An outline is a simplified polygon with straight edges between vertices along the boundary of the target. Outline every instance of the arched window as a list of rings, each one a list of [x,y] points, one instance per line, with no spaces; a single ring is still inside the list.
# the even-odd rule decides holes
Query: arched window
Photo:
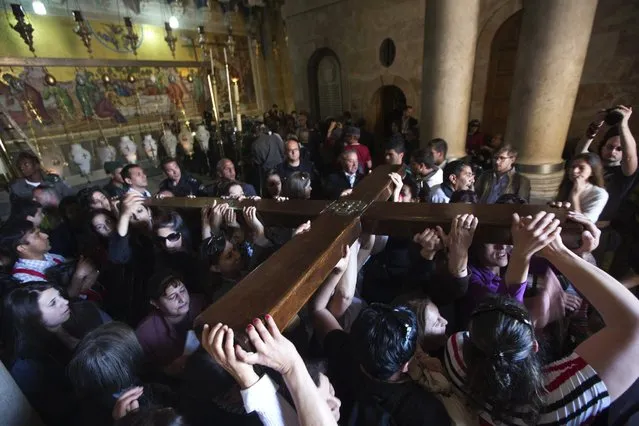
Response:
[[[338,58],[332,50],[325,48],[318,50],[314,53],[309,61],[309,77],[311,113],[316,118],[322,120],[330,116],[338,116],[343,113],[341,75],[341,68]]]

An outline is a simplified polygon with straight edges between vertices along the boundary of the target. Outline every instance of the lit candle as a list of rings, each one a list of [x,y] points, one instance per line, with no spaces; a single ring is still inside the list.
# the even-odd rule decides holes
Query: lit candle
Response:
[[[236,78],[233,78],[234,88],[234,93],[236,105],[240,103],[239,90],[239,86],[238,81],[240,81]]]
[[[242,125],[240,107],[239,86],[238,82],[240,82],[238,78],[234,77],[232,80],[234,87],[234,93],[236,105],[236,124],[237,130],[241,132],[242,130]]]

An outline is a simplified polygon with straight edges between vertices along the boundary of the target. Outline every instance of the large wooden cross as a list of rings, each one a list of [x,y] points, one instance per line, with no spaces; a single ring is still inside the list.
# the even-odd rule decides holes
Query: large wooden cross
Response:
[[[379,166],[356,186],[351,195],[337,201],[295,200],[280,202],[269,200],[235,202],[226,200],[234,209],[254,204],[264,225],[281,225],[293,228],[308,220],[312,220],[310,231],[293,238],[200,315],[196,321],[196,325],[222,323],[242,330],[252,319],[267,314],[271,314],[280,327],[286,326],[324,281],[340,258],[343,244],[351,245],[362,232],[380,235],[411,236],[427,227],[441,226],[447,231],[453,218],[458,214],[471,213],[478,217],[479,225],[475,235],[475,242],[506,243],[510,241],[511,218],[514,212],[525,215],[534,214],[542,210],[552,211],[564,223],[567,217],[563,211],[540,205],[514,205],[395,203],[387,201],[393,192],[389,173],[399,170],[399,166]],[[212,198],[169,198],[150,202],[156,206],[178,208],[201,208],[212,203]],[[567,223],[563,225],[563,233],[580,232],[581,228],[575,224]]]

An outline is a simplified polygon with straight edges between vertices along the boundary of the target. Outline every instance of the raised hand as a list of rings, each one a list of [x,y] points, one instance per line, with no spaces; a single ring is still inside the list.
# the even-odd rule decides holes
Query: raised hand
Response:
[[[213,218],[213,210],[216,206],[217,204],[217,200],[214,200],[212,204],[206,206],[201,209],[201,220],[203,225],[210,226]]]
[[[576,197],[577,197],[583,193],[583,192],[586,188],[588,183],[586,179],[580,176],[574,179],[572,188],[571,192],[571,196]]]
[[[391,179],[393,189],[392,200],[394,202],[399,202],[400,198],[401,190],[403,186],[403,181],[401,176],[397,173],[390,173],[389,176]]]
[[[232,329],[225,325],[218,323],[212,328],[207,324],[204,325],[201,337],[202,345],[209,355],[236,380],[242,389],[246,389],[250,387],[258,381],[259,377],[255,372],[252,366],[237,359],[234,347],[234,333]]]
[[[255,352],[247,352],[238,345],[235,348],[237,359],[248,364],[253,365],[257,364],[271,368],[283,375],[289,373],[300,358],[300,356],[293,344],[281,334],[271,315],[265,315],[266,326],[260,319],[254,319],[252,324],[247,325],[247,333],[250,341],[255,349]]]
[[[224,215],[227,209],[229,209],[229,205],[224,203],[225,204],[219,204],[214,206],[212,210],[211,227],[214,232],[218,232],[224,220]]]
[[[340,260],[338,262],[333,269],[334,274],[341,274],[345,272],[347,268],[349,263],[350,251],[350,246],[345,244],[342,248],[342,256]]]
[[[263,236],[264,234],[264,227],[263,225],[257,216],[257,208],[253,206],[248,207],[244,207],[242,210],[243,215],[246,223],[249,227],[256,235]]]
[[[118,420],[122,418],[128,414],[128,413],[139,409],[139,404],[138,400],[143,394],[144,390],[142,386],[132,388],[121,394],[119,398],[118,398],[112,411],[112,416],[114,420]]]
[[[517,213],[513,214],[513,219],[511,228],[511,232],[513,241],[513,255],[518,254],[524,258],[529,259],[536,253],[555,239],[561,231],[560,222],[553,213],[547,213],[542,211],[537,213],[534,217],[529,217],[521,218]]]
[[[581,245],[573,251],[580,255],[594,251],[598,247],[600,242],[601,231],[594,223],[581,213],[573,211],[568,213],[568,219],[584,226],[584,230],[581,235]]]
[[[145,200],[141,195],[133,192],[125,194],[122,200],[121,205],[121,215],[130,217],[132,213],[134,213],[138,208],[138,207],[142,206]]]
[[[420,254],[424,259],[431,260],[433,259],[436,253],[444,247],[442,241],[437,232],[438,231],[428,228],[421,233],[414,235],[413,241],[418,244],[422,247]]]
[[[238,228],[239,227],[239,223],[237,221],[237,217],[234,209],[233,209],[229,207],[225,209],[224,216],[224,221],[228,227]]]
[[[436,227],[437,233],[444,245],[451,251],[453,250],[467,253],[472,243],[475,231],[478,225],[478,220],[473,214],[464,214],[462,215],[457,215],[453,220],[451,224],[451,229],[448,235],[445,234],[441,227]]]
[[[623,105],[616,105],[615,110],[619,112],[623,117],[621,122],[623,123],[623,122],[627,123],[632,113],[632,107],[628,107]]]

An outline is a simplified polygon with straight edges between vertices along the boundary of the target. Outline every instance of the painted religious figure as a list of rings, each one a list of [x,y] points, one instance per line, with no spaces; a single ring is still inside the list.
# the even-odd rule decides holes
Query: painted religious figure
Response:
[[[123,123],[127,121],[124,117],[113,104],[104,94],[92,80],[92,73],[88,72],[84,74],[78,72],[76,75],[76,95],[80,103],[83,115],[87,119],[91,119],[94,115],[100,118],[113,118],[119,123]]]
[[[4,88],[0,87],[0,91],[6,91],[13,99],[19,103],[25,114],[28,119],[35,120],[44,124],[48,124],[52,122],[51,117],[45,108],[42,96],[34,87],[22,80],[10,74],[6,73],[2,78],[9,86],[3,84]],[[11,103],[11,99],[7,102]]]

